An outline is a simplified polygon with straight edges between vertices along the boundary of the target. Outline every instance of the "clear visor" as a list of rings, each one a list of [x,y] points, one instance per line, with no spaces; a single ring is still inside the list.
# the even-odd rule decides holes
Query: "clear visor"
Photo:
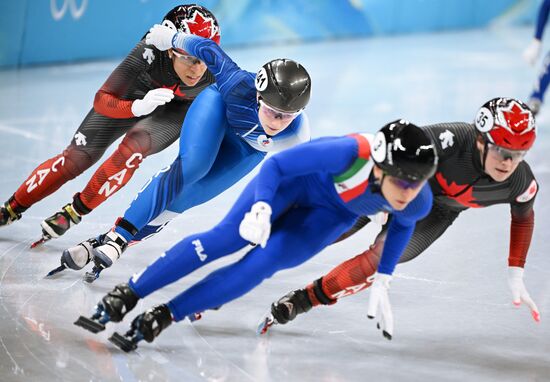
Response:
[[[489,142],[488,144],[489,153],[498,159],[504,161],[510,159],[516,163],[522,161],[527,153],[527,150],[513,150],[497,146]]]
[[[292,120],[304,111],[300,110],[296,112],[284,112],[270,106],[260,99],[259,102],[260,107],[260,111],[270,118],[276,119],[287,120]]]
[[[191,66],[197,64],[202,64],[203,62],[199,59],[197,57],[180,53],[175,50],[171,51],[178,61],[188,66]]]

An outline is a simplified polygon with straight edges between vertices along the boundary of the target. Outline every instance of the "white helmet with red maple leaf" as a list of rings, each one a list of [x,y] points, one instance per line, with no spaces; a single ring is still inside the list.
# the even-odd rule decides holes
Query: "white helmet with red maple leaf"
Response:
[[[194,4],[188,4],[186,5],[178,5],[168,12],[164,17],[163,24],[178,31],[199,36],[210,39],[219,44],[221,35],[219,26],[216,18],[208,9],[202,6]]]
[[[533,114],[527,105],[521,101],[511,98],[500,97],[492,99],[484,104],[479,110],[475,119],[474,123],[477,129],[482,135],[486,142],[505,148],[512,150],[527,150],[531,148],[536,138],[536,126]]]

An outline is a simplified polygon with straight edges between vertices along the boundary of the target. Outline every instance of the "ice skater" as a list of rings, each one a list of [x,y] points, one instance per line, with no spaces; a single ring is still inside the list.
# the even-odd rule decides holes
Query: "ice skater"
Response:
[[[204,90],[190,108],[182,127],[179,155],[171,165],[161,170],[144,186],[122,218],[117,220],[114,230],[85,241],[63,252],[60,267],[49,274],[67,268],[79,270],[92,261],[94,265],[93,270],[85,275],[85,280],[90,282],[96,279],[102,270],[111,266],[122,254],[131,240],[136,241],[158,230],[149,230],[148,223],[162,221],[164,226],[171,217],[213,198],[237,182],[259,164],[268,152],[279,151],[310,140],[310,132],[307,117],[303,112],[309,101],[311,90],[311,77],[302,65],[290,59],[275,59],[262,66],[257,74],[240,69],[221,48],[210,40],[157,25],[151,29],[145,40],[162,51],[171,49],[179,54],[189,54],[204,62],[216,77],[216,85]]]
[[[388,229],[388,243],[385,247],[374,281],[377,293],[369,301],[368,314],[374,317],[379,309],[385,337],[392,338],[393,320],[388,295],[388,289],[394,267],[414,230],[416,221],[427,215],[432,205],[432,195],[426,180],[433,175],[437,164],[437,157],[433,141],[425,131],[403,120],[399,120],[384,126],[369,144],[369,138],[361,134],[339,137],[321,138],[274,155],[265,162],[259,173],[247,186],[224,219],[209,231],[188,236],[169,250],[143,271],[133,276],[128,283],[116,286],[96,307],[96,313],[90,318],[81,317],[74,323],[94,332],[102,330],[107,321],[119,322],[144,297],[178,280],[212,261],[236,252],[251,243],[256,245],[238,261],[215,271],[167,303],[152,308],[137,316],[132,322],[130,331],[123,336],[115,332],[110,340],[125,351],[133,350],[142,339],[150,342],[174,321],[178,321],[208,309],[214,309],[242,296],[279,271],[300,265],[318,253],[351,227],[360,215],[371,215],[383,210],[394,214]]]
[[[512,293],[513,304],[517,306],[523,303],[530,309],[533,319],[538,322],[540,318],[539,310],[529,294],[523,280],[524,267],[534,228],[534,202],[538,189],[538,185],[529,166],[523,159],[536,139],[535,121],[527,106],[518,100],[506,98],[497,98],[489,101],[480,109],[473,123],[444,123],[423,127],[424,131],[435,141],[439,159],[436,175],[429,181],[434,197],[433,208],[428,216],[418,222],[413,235],[399,262],[407,262],[417,257],[441,236],[461,213],[469,208],[479,208],[502,204],[510,205],[511,220],[510,245],[508,259],[508,283]],[[389,244],[388,224],[381,231],[373,244],[366,251],[339,265],[325,275],[303,288],[292,291],[271,305],[271,323],[285,324],[315,306],[335,304],[340,298],[357,293],[371,286],[370,279],[377,269],[384,246]]]
[[[89,213],[125,186],[146,157],[164,150],[179,138],[182,124],[190,106],[199,93],[215,82],[215,77],[203,61],[195,57],[182,54],[173,49],[162,51],[142,39],[112,73],[96,95],[93,106],[75,133],[69,146],[61,153],[40,164],[0,208],[0,226],[5,226],[19,220],[24,212],[34,204],[58,190],[62,185],[81,174],[99,160],[108,147],[120,137],[125,137],[112,155],[101,164],[83,190],[75,194],[72,201],[41,223],[42,237],[34,246],[62,235],[82,220],[83,216]],[[200,36],[217,45],[220,41],[220,31],[217,20],[209,10],[199,5],[180,5],[167,12],[162,23],[168,28]]]

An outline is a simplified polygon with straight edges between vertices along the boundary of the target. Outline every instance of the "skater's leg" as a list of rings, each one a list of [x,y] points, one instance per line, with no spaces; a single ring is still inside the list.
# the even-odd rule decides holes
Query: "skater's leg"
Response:
[[[175,320],[180,320],[194,313],[218,307],[245,294],[278,271],[300,265],[331,243],[342,233],[353,224],[354,219],[348,215],[344,216],[323,208],[305,208],[299,207],[290,209],[274,222],[272,234],[265,248],[257,247],[253,249],[238,262],[224,267],[212,273],[204,279],[170,301],[168,305]]]
[[[141,240],[157,232],[173,218],[190,208],[197,206],[210,200],[225,191],[239,181],[257,166],[265,156],[265,154],[257,151],[244,142],[232,132],[228,130],[221,145],[217,158],[208,174],[198,181],[190,185],[185,184],[182,191],[172,202],[167,209],[144,227],[132,238],[134,242]]]
[[[139,230],[165,210],[186,186],[194,183],[206,175],[212,166],[216,158],[227,127],[225,105],[221,96],[217,91],[211,88],[206,88],[197,98],[190,107],[182,127],[180,141],[180,153],[177,159],[168,167],[162,169],[150,179],[138,194],[124,215],[124,219],[128,221]],[[122,236],[128,241],[132,239],[133,234],[121,227],[117,227],[117,233]]]
[[[248,242],[241,238],[239,232],[239,226],[244,216],[250,209],[254,201],[254,195],[256,187],[256,179],[253,179],[246,187],[229,212],[218,225],[206,232],[188,236],[165,253],[142,272],[132,277],[129,283],[132,289],[142,298],[159,289],[181,278],[208,263],[223,256],[229,255],[246,246]],[[274,200],[272,206],[273,213],[272,217],[273,221],[284,211],[294,204],[300,187],[284,187]]]

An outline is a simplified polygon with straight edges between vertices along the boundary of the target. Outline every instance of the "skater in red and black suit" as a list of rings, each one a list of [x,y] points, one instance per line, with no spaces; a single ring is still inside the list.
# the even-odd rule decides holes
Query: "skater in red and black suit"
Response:
[[[179,138],[183,120],[192,101],[203,90],[216,81],[203,62],[195,57],[183,54],[173,49],[161,51],[152,45],[147,45],[143,38],[114,71],[96,94],[93,107],[75,133],[69,146],[62,152],[38,166],[0,209],[0,226],[8,225],[21,218],[23,212],[37,202],[53,193],[68,181],[78,176],[99,160],[107,148],[120,137],[125,135],[117,150],[99,167],[83,190],[73,196],[73,201],[41,223],[43,237],[40,242],[61,236],[90,212],[127,184],[145,157],[164,150]],[[181,5],[174,8],[164,16],[163,24],[177,30],[211,39],[219,44],[220,30],[214,15],[204,7],[196,5]]]
[[[479,111],[473,124],[465,123],[443,123],[424,127],[435,142],[439,158],[439,163],[435,176],[429,180],[434,197],[433,207],[429,215],[417,223],[413,235],[399,261],[404,262],[412,260],[423,252],[447,230],[461,212],[469,208],[487,207],[498,204],[509,204],[511,214],[511,233],[508,263],[508,280],[514,305],[527,304],[535,321],[540,321],[539,310],[529,295],[523,281],[524,266],[534,227],[534,202],[538,186],[529,165],[522,159],[534,142],[536,136],[535,123],[532,113],[526,105],[519,101],[507,98],[496,98],[486,103]],[[387,223],[369,249],[339,265],[324,276],[316,280],[305,288],[292,291],[271,305],[271,320],[281,324],[291,321],[299,314],[307,312],[314,306],[335,304],[339,298],[356,293],[370,286],[371,277],[376,271],[386,236]],[[342,236],[348,236],[359,229],[365,223],[358,221],[355,227]]]

